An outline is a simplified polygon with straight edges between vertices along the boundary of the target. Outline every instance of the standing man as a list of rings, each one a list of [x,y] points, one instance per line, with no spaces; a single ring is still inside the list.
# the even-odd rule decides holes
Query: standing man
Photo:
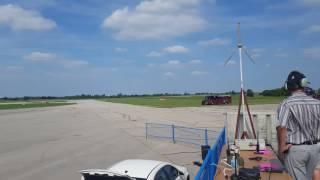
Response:
[[[279,155],[283,158],[285,166],[292,178],[298,180],[311,180],[315,168],[320,158],[320,146],[316,144],[320,142],[320,101],[306,95],[304,89],[309,83],[305,75],[297,71],[292,71],[288,76],[285,86],[287,90],[291,93],[291,96],[286,99],[279,105],[277,113],[278,124],[277,131]]]

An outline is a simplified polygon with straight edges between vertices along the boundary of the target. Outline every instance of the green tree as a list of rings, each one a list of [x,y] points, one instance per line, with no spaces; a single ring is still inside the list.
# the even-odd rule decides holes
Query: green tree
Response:
[[[320,96],[320,87],[317,91],[317,95]]]
[[[247,96],[252,97],[254,96],[254,94],[253,90],[249,89],[247,91]]]
[[[282,88],[278,88],[269,90],[265,90],[261,93],[260,94],[264,96],[288,96],[289,94],[289,93],[283,86]]]

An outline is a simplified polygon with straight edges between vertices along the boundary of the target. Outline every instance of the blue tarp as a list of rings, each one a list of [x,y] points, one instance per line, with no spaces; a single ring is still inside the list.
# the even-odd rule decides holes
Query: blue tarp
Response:
[[[216,172],[216,166],[213,164],[218,164],[221,151],[223,147],[226,143],[226,131],[224,127],[216,140],[216,141],[208,153],[197,174],[195,178],[195,180],[213,180]]]

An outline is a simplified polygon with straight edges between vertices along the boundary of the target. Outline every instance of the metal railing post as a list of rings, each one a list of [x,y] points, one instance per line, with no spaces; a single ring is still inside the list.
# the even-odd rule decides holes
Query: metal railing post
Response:
[[[175,127],[173,123],[172,125],[172,140],[174,144],[175,142]]]
[[[145,127],[146,135],[145,136],[147,141],[148,137],[148,123],[145,123]]]
[[[267,143],[270,144],[272,143],[272,127],[271,129],[272,125],[272,121],[271,116],[270,114],[266,114],[266,118],[267,128],[266,126],[267,130]]]
[[[209,146],[207,145],[209,145],[208,140],[208,132],[206,128],[205,130],[205,145]]]
[[[225,142],[229,141],[228,140],[228,134],[229,136],[228,132],[229,134],[228,129],[228,125],[229,127],[228,122],[228,113],[226,112],[224,113],[225,117],[225,125],[224,123],[225,127],[225,135],[226,133],[225,138]]]
[[[258,137],[259,136],[260,136],[260,131],[259,124],[258,115],[257,114],[253,114],[253,121],[255,128],[256,131],[255,134],[257,134],[257,137],[258,138],[262,138],[260,137]],[[254,132],[252,132],[253,133],[254,135]]]

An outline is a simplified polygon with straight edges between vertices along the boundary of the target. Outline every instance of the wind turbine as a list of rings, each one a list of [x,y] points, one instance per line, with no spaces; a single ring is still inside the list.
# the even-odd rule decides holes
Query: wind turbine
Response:
[[[239,138],[240,131],[239,131],[241,123],[240,120],[240,111],[242,112],[243,116],[242,123],[242,127],[243,131],[241,137],[241,139],[245,139],[249,138],[249,135],[247,130],[247,124],[245,107],[246,108],[248,115],[254,138],[256,138],[256,136],[253,123],[252,118],[249,107],[247,101],[246,92],[245,94],[244,87],[243,68],[242,51],[244,51],[244,52],[253,63],[255,63],[253,59],[249,54],[245,47],[243,45],[241,41],[240,27],[240,23],[238,23],[237,34],[238,42],[237,46],[239,54],[240,74],[240,88],[241,86],[240,94],[239,105],[238,110],[237,121],[235,137],[236,139],[240,139]],[[225,65],[229,64],[228,63],[234,55],[236,51],[236,49],[235,49],[225,62]],[[249,129],[251,127],[250,126],[248,126]]]

